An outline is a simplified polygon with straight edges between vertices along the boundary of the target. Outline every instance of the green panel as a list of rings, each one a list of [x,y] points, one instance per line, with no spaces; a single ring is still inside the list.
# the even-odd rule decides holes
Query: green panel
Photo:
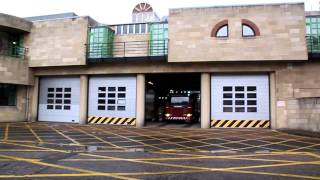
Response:
[[[314,52],[320,52],[320,16],[314,16],[310,17],[306,17],[306,30],[307,36],[308,50]]]
[[[89,29],[88,40],[89,43],[88,48],[88,58],[101,58],[112,57],[113,55],[113,48],[114,32],[111,28],[107,27],[93,27]]]
[[[149,51],[150,56],[154,56],[165,55],[167,54],[168,44],[168,24],[166,23],[160,23],[158,24],[150,24],[150,53]]]

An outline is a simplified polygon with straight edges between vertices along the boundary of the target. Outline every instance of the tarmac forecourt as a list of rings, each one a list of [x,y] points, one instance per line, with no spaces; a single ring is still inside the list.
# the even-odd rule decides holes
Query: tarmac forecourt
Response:
[[[320,179],[320,139],[296,135],[265,129],[211,129],[207,130],[192,128],[139,128],[100,125],[85,125],[53,123],[0,123],[0,179],[16,179],[20,178],[41,179],[84,179],[91,177],[117,179],[153,179],[164,178],[187,179],[210,179],[215,178],[232,179]]]

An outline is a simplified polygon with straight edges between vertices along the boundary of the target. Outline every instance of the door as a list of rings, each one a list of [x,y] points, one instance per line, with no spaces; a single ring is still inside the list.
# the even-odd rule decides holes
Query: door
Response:
[[[89,118],[90,119],[96,122],[108,124],[114,120],[113,124],[118,124],[115,122],[124,123],[133,122],[136,115],[136,76],[94,76],[90,77],[89,86]]]
[[[62,122],[78,123],[79,119],[80,93],[80,81],[79,77],[44,77],[40,79],[39,105],[39,110],[38,117],[39,121]]]
[[[211,82],[211,119],[215,122],[211,125],[216,125],[216,127],[266,127],[269,123],[270,118],[269,105],[269,80],[268,75],[212,75]]]

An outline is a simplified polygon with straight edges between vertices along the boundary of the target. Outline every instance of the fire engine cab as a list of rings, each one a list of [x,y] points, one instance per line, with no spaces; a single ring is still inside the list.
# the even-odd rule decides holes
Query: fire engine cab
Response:
[[[195,94],[175,94],[169,96],[167,103],[164,110],[164,119],[168,121],[178,120],[188,122],[186,123],[191,123],[197,121],[199,118],[199,114],[197,106],[197,95]]]

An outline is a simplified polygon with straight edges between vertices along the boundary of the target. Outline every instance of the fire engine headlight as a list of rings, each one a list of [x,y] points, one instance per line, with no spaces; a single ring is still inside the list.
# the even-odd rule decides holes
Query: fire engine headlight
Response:
[[[170,117],[172,115],[168,113],[165,114],[166,117]]]
[[[191,117],[193,115],[189,113],[190,114],[186,114],[187,117]]]

